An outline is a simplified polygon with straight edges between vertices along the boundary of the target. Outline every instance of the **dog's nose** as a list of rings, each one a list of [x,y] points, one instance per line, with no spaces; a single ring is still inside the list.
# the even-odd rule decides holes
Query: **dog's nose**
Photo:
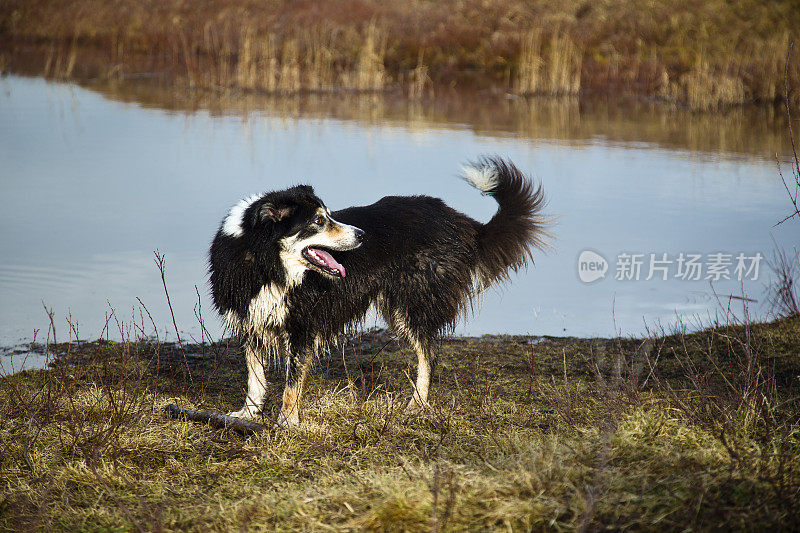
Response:
[[[365,233],[364,231],[358,228],[355,228],[355,237],[359,244],[364,242],[363,241]]]

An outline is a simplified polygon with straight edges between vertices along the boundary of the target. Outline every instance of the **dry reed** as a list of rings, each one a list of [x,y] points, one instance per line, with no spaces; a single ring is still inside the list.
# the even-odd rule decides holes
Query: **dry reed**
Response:
[[[781,99],[782,61],[788,41],[797,40],[800,14],[790,0],[766,4],[751,0],[732,4],[719,0],[698,4],[692,0],[651,3],[644,7],[632,0],[597,5],[578,0],[556,3],[531,3],[520,0],[463,0],[410,4],[360,0],[293,2],[266,4],[243,0],[210,0],[201,6],[170,0],[153,4],[124,0],[111,4],[90,0],[69,0],[58,4],[42,0],[8,0],[0,5],[0,40],[9,70],[30,73],[35,50],[41,57],[33,61],[40,74],[49,53],[48,76],[123,79],[128,76],[157,75],[180,84],[217,89],[237,88],[270,92],[381,90],[402,85],[414,99],[420,93],[416,87],[426,76],[432,85],[446,86],[468,84],[484,89],[514,90],[522,94],[575,94],[580,91],[626,93],[667,98],[692,108],[710,109],[742,102],[769,103]],[[793,88],[798,85],[800,70],[796,51],[789,76]],[[800,91],[793,89],[788,96],[793,105],[800,105]],[[75,42],[78,50],[70,70],[69,45]],[[425,50],[425,72],[418,70],[420,50]]]
[[[358,52],[356,64],[353,69],[342,73],[341,78],[341,83],[344,88],[358,91],[373,90],[382,90],[388,81],[384,65],[384,61],[386,49],[386,37],[375,24],[371,23],[364,33],[363,40]]]
[[[202,83],[208,87],[237,87],[242,89],[284,94],[333,91],[339,88],[356,91],[381,91],[389,81],[384,65],[386,37],[375,24],[370,24],[361,32],[340,33],[322,24],[299,32],[296,37],[282,37],[270,32],[262,32],[250,25],[240,30],[237,43],[220,45],[214,42],[208,43],[211,48],[218,51],[205,68],[210,74]],[[358,50],[355,60],[350,60],[349,48]],[[191,63],[187,56],[186,63]]]
[[[430,84],[429,68],[423,63],[423,54],[420,50],[419,58],[416,66],[410,73],[408,85],[408,97],[412,100],[420,100],[424,96],[426,87]]]
[[[678,100],[684,102],[692,109],[704,111],[726,106],[743,104],[746,100],[744,83],[741,78],[722,72],[713,72],[706,59],[700,57],[691,71],[682,77],[678,83],[671,90]]]
[[[543,38],[541,30],[535,29],[528,33],[522,41],[516,84],[516,91],[521,94],[554,96],[575,95],[579,93],[581,85],[581,75],[582,53],[569,36],[555,31],[551,36],[547,47],[543,47]]]

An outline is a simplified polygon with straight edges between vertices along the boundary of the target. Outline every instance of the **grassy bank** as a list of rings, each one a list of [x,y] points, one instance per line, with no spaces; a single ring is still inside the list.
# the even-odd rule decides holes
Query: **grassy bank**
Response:
[[[640,340],[507,337],[447,340],[442,346],[431,411],[413,418],[401,412],[413,355],[384,334],[364,334],[346,342],[318,365],[310,384],[299,431],[269,431],[246,438],[235,433],[167,418],[161,409],[171,401],[192,408],[235,409],[242,400],[246,369],[234,343],[180,346],[154,341],[74,343],[41,348],[59,356],[53,369],[23,372],[0,380],[0,529],[250,529],[423,531],[630,528],[672,530],[797,528],[796,507],[800,502],[800,407],[796,401],[800,368],[800,322],[795,317],[768,324],[722,326],[689,335],[660,335]],[[269,398],[265,422],[276,415],[279,389]],[[280,383],[278,369],[270,377]]]
[[[210,0],[202,3],[183,1],[125,0],[109,3],[96,0],[8,0],[0,5],[0,68],[59,77],[98,77],[117,78],[158,75],[178,84],[217,89],[238,89],[285,93],[309,91],[400,89],[413,98],[422,98],[432,90],[465,85],[524,94],[628,93],[678,102],[699,110],[752,102],[771,103],[781,99],[788,42],[798,37],[800,13],[794,1],[759,2],[752,0],[740,2],[683,0],[676,2],[619,2],[486,0],[383,2],[375,0],[301,1]],[[800,64],[797,47],[789,74],[789,87],[800,86]],[[794,105],[800,101],[796,90],[789,95]]]

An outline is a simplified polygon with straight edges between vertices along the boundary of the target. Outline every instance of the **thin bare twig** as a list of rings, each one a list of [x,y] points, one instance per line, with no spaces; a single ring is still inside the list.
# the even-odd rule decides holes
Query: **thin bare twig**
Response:
[[[789,46],[785,63],[784,72],[784,103],[787,120],[787,126],[793,157],[794,166],[792,171],[795,181],[795,191],[793,194],[790,187],[781,170],[779,158],[778,160],[778,171],[780,176],[795,211],[774,225],[779,225],[796,216],[800,217],[800,205],[798,202],[798,196],[800,196],[800,163],[793,134],[792,123],[788,92],[788,71],[791,51],[794,43],[792,41]]]
[[[177,338],[179,347],[181,351],[186,369],[191,385],[194,385],[192,374],[188,364],[188,361],[185,348],[182,342],[171,302],[169,293],[167,287],[165,276],[165,254],[161,254],[158,249],[154,251],[156,265],[160,272],[162,283],[170,312],[172,321]]]

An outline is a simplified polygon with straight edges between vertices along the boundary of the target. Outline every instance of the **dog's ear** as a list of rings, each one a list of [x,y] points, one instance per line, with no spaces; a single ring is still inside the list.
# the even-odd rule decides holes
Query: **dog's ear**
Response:
[[[259,219],[263,221],[268,219],[274,222],[279,222],[292,215],[295,208],[294,206],[279,206],[269,203],[264,203],[258,211],[259,215]]]

